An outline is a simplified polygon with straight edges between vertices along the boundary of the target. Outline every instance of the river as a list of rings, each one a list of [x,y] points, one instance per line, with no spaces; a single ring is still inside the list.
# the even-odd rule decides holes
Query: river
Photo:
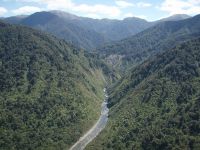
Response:
[[[108,119],[108,114],[109,110],[107,106],[107,102],[108,96],[105,88],[104,90],[105,100],[103,102],[101,107],[102,107],[101,113],[100,117],[94,126],[85,134],[69,149],[72,150],[83,150],[87,145],[88,144],[104,129],[107,123]]]

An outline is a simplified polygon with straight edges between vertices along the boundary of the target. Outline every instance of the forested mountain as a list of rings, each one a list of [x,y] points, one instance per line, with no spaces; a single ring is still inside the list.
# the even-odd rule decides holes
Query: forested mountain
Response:
[[[146,30],[141,32],[134,36],[128,38],[121,41],[110,44],[98,49],[99,52],[103,54],[103,56],[107,61],[109,63],[116,68],[121,69],[119,70],[124,70],[140,63],[146,59],[150,56],[154,55],[167,49],[169,49],[182,42],[186,41],[186,40],[195,38],[200,36],[200,15],[197,15],[197,16],[187,19],[179,21],[170,21],[157,24],[157,25]]]
[[[177,46],[174,48],[156,56],[146,61],[142,64],[133,69],[116,84],[110,89],[109,105],[111,109],[109,118],[109,122],[105,130],[89,145],[87,149],[142,149],[149,150],[172,149],[182,150],[183,149],[190,149],[197,150],[200,146],[200,76],[200,38],[189,41]]]
[[[143,19],[138,18],[134,17],[126,18],[124,20],[100,19],[96,19],[81,17],[75,15],[60,11],[51,11],[47,12],[38,12],[33,14],[29,16],[20,16],[5,18],[5,20],[10,23],[16,23],[25,25],[51,33],[71,43],[87,50],[93,50],[109,42],[121,40],[130,36],[132,36],[158,23],[165,21],[185,19],[190,16],[184,15],[177,15],[157,21],[153,22],[149,22]]]
[[[62,38],[71,43],[80,47],[88,50],[92,50],[106,43],[107,42],[119,40],[135,34],[151,26],[153,24],[142,19],[136,18],[127,18],[123,20],[119,20],[101,19],[103,20],[80,17],[67,13],[60,11],[50,11],[48,12],[41,12],[35,13],[23,19],[19,19],[19,17],[14,17],[6,18],[5,20],[11,23],[16,23],[25,25],[51,33],[55,35],[60,38]]]
[[[175,14],[177,15],[173,15],[169,17],[161,19],[155,22],[159,22],[170,21],[177,21],[187,19],[191,17],[191,16],[184,14]]]
[[[25,27],[12,25],[0,22],[0,109],[0,149],[6,150],[17,149],[23,150],[24,149],[34,150],[39,149],[67,149],[93,124],[100,114],[101,104],[104,98],[103,89],[105,85],[105,79],[112,74],[104,63],[97,59],[96,56],[82,51],[68,44],[64,41],[38,31]]]
[[[23,15],[18,15],[20,16],[16,16],[5,18],[1,18],[5,21],[13,24],[18,24],[24,19],[29,16]]]
[[[39,12],[32,15],[26,18],[19,23],[25,25],[51,33],[56,36],[62,39],[64,39],[72,44],[82,48],[91,50],[96,48],[96,47],[101,45],[105,42],[105,38],[99,33],[89,28],[87,28],[83,27],[80,23],[76,23],[72,20],[77,19],[79,19],[79,17],[69,14],[58,13],[53,11],[54,12]]]
[[[106,19],[96,20],[92,19],[82,20],[81,24],[93,29],[94,30],[99,33],[103,35],[107,40],[107,42],[116,41],[126,38],[142,31],[153,25],[153,23],[149,22],[146,21],[146,20],[134,17],[129,17],[131,18],[126,18],[122,20],[116,20]]]
[[[105,129],[86,149],[149,149],[181,149],[198,149],[200,145],[200,57],[200,15],[191,18],[186,15],[176,15],[153,22],[133,17],[122,20],[100,19],[94,19],[82,17],[60,11],[36,12],[29,16],[19,16],[3,18],[4,22],[0,21],[0,135],[0,149],[4,150],[17,149],[40,150],[69,149],[96,121],[101,112],[101,105],[107,92],[102,89],[107,86],[109,95],[108,104],[110,111],[108,120],[106,113],[102,123],[109,122]],[[119,79],[117,83],[112,84],[115,79]],[[12,25],[5,22],[10,22]]]

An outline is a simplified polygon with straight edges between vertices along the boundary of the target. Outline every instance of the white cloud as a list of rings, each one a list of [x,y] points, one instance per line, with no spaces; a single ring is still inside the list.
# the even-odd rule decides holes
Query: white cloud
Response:
[[[187,14],[192,15],[199,14],[200,12],[200,0],[165,0],[161,5],[159,8],[160,10],[168,12],[170,15],[177,14]]]
[[[58,10],[69,11],[81,13],[87,15],[92,16],[96,18],[106,18],[104,17],[116,18],[120,16],[121,15],[121,11],[119,7],[115,6],[106,5],[100,4],[91,5],[85,4],[77,4],[75,3],[71,0],[16,0],[19,1],[33,2],[46,5],[46,10]]]
[[[9,11],[5,8],[3,7],[2,7],[0,7],[0,16],[3,15]]]
[[[124,13],[124,18],[134,17],[133,13],[126,13],[125,15]]]
[[[116,3],[116,5],[122,8],[125,8],[134,6],[134,4],[126,1],[120,0],[118,0],[114,3]]]
[[[37,7],[31,6],[25,6],[21,7],[12,11],[15,15],[28,14],[30,14],[41,11],[41,9]]]
[[[72,9],[72,11],[74,11],[82,13],[93,14],[93,15],[95,14],[97,16],[103,16],[113,18],[120,16],[121,12],[122,11],[118,8],[114,6],[100,5],[102,4],[92,5],[83,4],[79,5],[75,5]]]
[[[51,10],[62,9],[70,10],[70,9],[74,8],[75,4],[70,0],[39,0],[41,4],[42,3],[43,3],[47,5],[47,9]]]
[[[141,8],[150,7],[152,6],[152,4],[144,2],[139,2],[138,1],[137,6]]]

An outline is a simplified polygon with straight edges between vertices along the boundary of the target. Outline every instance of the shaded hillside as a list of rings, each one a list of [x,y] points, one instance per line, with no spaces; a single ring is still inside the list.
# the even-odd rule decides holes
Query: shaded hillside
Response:
[[[132,17],[126,18],[122,20],[106,19],[96,19],[81,17],[68,13],[62,11],[56,11],[42,12],[38,12],[31,15],[23,18],[19,16],[14,16],[3,19],[11,23],[16,23],[30,26],[53,34],[60,38],[62,38],[80,47],[90,51],[95,49],[107,43],[124,39],[134,35],[144,30],[161,22],[166,21],[175,21],[185,19],[190,16],[184,15],[177,15],[171,16],[162,20],[157,21],[153,22],[149,22],[143,19]]]
[[[136,35],[121,41],[106,46],[98,49],[103,56],[107,61],[110,64],[116,68],[121,69],[119,70],[124,70],[140,63],[147,59],[148,57],[154,55],[167,49],[169,49],[180,43],[181,43],[189,39],[195,38],[200,36],[200,15],[195,16],[195,17],[179,21],[173,21],[165,22],[161,23],[142,32]]]
[[[104,131],[100,134],[93,143],[89,145],[87,149],[142,149],[146,150],[175,149],[179,150],[186,149],[192,149],[197,150],[200,146],[200,67],[200,38],[187,42],[177,46],[175,48],[146,61],[145,62],[129,72],[123,79],[110,89],[110,94],[109,105],[111,108],[108,125]]]
[[[79,23],[74,23],[74,19],[78,19],[79,21],[79,17],[69,14],[62,14],[54,12],[38,12],[26,18],[19,23],[25,25],[48,32],[60,38],[64,39],[72,44],[82,48],[92,50],[99,46],[106,42],[105,41],[104,37],[99,33],[89,28],[81,27],[83,26]]]
[[[4,21],[14,24],[19,24],[21,21],[27,17],[29,16],[23,15],[18,15],[20,16],[16,16],[5,18],[3,18]]]
[[[126,18],[122,20],[103,19],[100,19],[82,18],[79,20],[73,20],[78,23],[79,23],[84,27],[92,29],[97,32],[104,36],[106,38],[106,42],[116,41],[121,40],[128,37],[136,34],[144,30],[153,25],[153,23],[146,21],[146,20],[134,17],[129,17],[131,18]]]
[[[38,31],[24,27],[11,25],[0,22],[0,116],[0,149],[35,149],[63,149],[68,148],[93,124],[100,114],[101,104],[104,98],[103,91],[105,84],[105,78],[112,74],[104,63],[95,59],[96,55],[87,54],[61,40]]]
[[[139,18],[128,18],[123,20],[101,19],[95,19],[76,16],[75,15],[60,11],[50,11],[48,12],[38,12],[31,15],[17,22],[17,23],[25,25],[51,33],[55,35],[60,38],[62,38],[69,42],[73,43],[73,44],[90,51],[106,43],[107,42],[119,40],[126,38],[146,29],[152,25],[151,23]],[[20,19],[17,17],[11,17],[9,18],[5,18],[5,20],[11,23],[15,22]]]

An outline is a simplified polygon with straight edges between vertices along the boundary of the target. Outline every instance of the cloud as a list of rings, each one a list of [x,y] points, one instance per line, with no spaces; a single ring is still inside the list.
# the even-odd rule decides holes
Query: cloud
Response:
[[[137,5],[137,7],[143,8],[147,7],[151,7],[152,5],[152,4],[144,2],[138,2]]]
[[[67,10],[71,11],[78,12],[86,14],[94,14],[91,16],[105,16],[113,18],[118,17],[121,13],[120,9],[119,8],[115,6],[111,6],[100,4],[91,5],[85,4],[76,4],[74,3],[70,0],[40,0],[43,2],[47,3],[47,9],[55,10],[56,9],[61,9],[66,11]]]
[[[124,13],[124,18],[127,18],[134,17],[133,13],[126,13],[125,15]]]
[[[12,11],[15,15],[28,14],[30,14],[41,11],[41,9],[37,7],[31,6],[25,6],[21,7]]]
[[[134,4],[132,3],[121,0],[118,0],[114,3],[116,3],[116,5],[122,8],[125,8],[134,6]]]
[[[102,4],[92,5],[83,4],[79,5],[75,5],[72,9],[72,11],[74,11],[82,13],[93,14],[93,15],[95,14],[97,16],[103,16],[113,18],[120,16],[121,12],[122,11],[118,8],[114,6],[100,5]]]
[[[47,9],[51,10],[62,9],[70,10],[70,9],[74,8],[75,4],[70,0],[38,0],[39,2],[47,5]]]
[[[98,17],[98,19],[101,15],[101,18],[109,17],[112,18],[116,18],[120,16],[121,15],[121,11],[119,7],[115,6],[113,6],[101,4],[90,5],[86,4],[77,4],[75,3],[71,0],[16,0],[19,1],[34,2],[40,4],[46,5],[46,10],[58,10],[69,11],[81,13],[85,15],[85,16],[89,15],[90,16]]]
[[[0,16],[3,15],[9,11],[5,8],[3,7],[2,7],[0,7]]]
[[[176,14],[187,14],[192,15],[199,14],[200,12],[200,0],[165,0],[158,8],[163,11],[167,12],[171,15]]]

